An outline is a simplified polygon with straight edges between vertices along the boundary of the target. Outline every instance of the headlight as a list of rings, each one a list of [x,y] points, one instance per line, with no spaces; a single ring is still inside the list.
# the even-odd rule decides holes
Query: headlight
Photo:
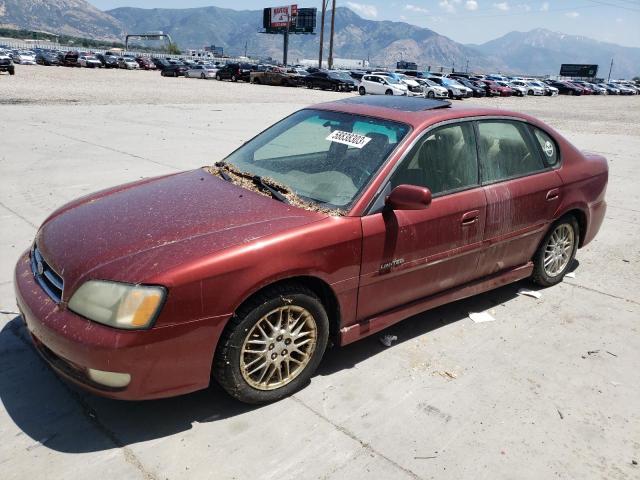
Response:
[[[166,293],[164,287],[152,286],[132,285],[114,282],[92,280],[86,282],[74,293],[69,302],[68,306],[70,310],[89,319],[112,327],[124,329],[141,329],[149,327],[155,318],[164,300]]]

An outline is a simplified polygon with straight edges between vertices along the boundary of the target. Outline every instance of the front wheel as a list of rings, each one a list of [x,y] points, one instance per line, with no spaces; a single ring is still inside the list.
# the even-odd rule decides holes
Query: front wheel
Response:
[[[433,91],[430,91],[427,93],[427,97],[431,99],[432,99],[436,96],[435,95]]]
[[[572,263],[576,253],[579,242],[579,229],[578,224],[574,216],[567,215],[555,222],[551,227],[535,254],[533,259],[534,267],[532,276],[532,280],[539,285],[546,287],[554,285],[562,281],[563,277],[568,271]]]
[[[393,95],[393,93],[391,89],[387,89],[385,92],[385,95]]]
[[[237,77],[234,75],[232,75],[231,80],[233,82],[237,82]]]
[[[214,361],[213,373],[220,385],[232,396],[243,402],[256,404],[275,401],[292,394],[306,384],[316,369],[324,353],[328,340],[329,324],[326,312],[318,297],[311,291],[299,285],[293,284],[269,288],[249,301],[237,311],[227,326],[219,342]]]
[[[215,77],[217,81],[221,81],[221,76],[217,74],[216,77]]]
[[[364,87],[359,87],[358,91],[361,96],[364,96],[366,93],[366,91]]]
[[[206,77],[204,73],[201,73],[200,78],[204,80]]]

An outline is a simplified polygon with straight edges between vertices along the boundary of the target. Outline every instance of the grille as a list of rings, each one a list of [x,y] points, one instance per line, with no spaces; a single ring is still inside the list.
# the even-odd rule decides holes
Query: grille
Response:
[[[62,297],[63,285],[63,280],[50,266],[43,258],[37,246],[34,246],[31,253],[31,268],[37,282],[50,297],[57,303],[59,303]]]

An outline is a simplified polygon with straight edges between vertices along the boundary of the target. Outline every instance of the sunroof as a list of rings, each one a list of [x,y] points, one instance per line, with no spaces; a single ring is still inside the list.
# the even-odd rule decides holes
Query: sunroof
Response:
[[[344,103],[359,104],[410,112],[415,112],[450,107],[451,102],[444,100],[429,99],[422,97],[394,96],[387,95],[366,95],[360,96],[349,97],[339,102]]]

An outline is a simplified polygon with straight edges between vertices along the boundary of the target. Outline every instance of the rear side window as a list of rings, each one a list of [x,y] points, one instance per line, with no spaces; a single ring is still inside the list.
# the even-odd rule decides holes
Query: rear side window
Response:
[[[491,183],[502,180],[531,174],[543,170],[545,167],[540,158],[537,147],[532,144],[525,125],[519,122],[497,121],[478,121],[478,136],[481,166],[481,179],[483,183]]]
[[[533,131],[535,137],[540,146],[542,153],[543,158],[546,164],[550,166],[554,166],[558,164],[559,159],[558,150],[557,146],[554,140],[547,134],[541,130],[535,127],[530,127]]]

